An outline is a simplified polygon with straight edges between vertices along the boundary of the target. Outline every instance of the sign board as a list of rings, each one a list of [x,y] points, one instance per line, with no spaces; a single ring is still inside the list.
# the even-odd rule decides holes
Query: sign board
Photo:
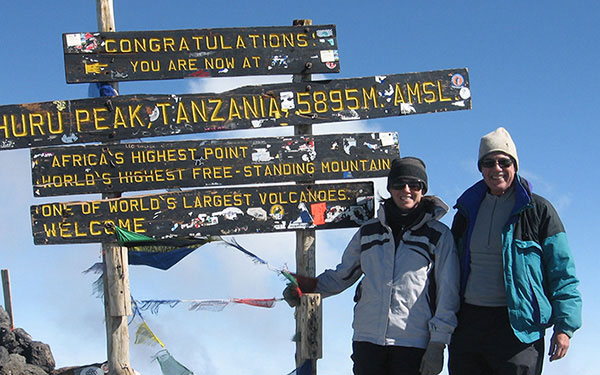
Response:
[[[336,73],[340,71],[335,25],[294,26],[150,31],[116,32],[84,32],[63,34],[63,45],[67,83],[173,79],[183,78],[316,73]]]
[[[471,101],[467,68],[437,71],[333,80],[249,86],[218,94],[152,95],[136,95],[0,106],[0,150],[8,149],[95,142],[109,142],[119,140],[172,135],[254,128],[263,128],[307,123],[314,124],[470,109]]]
[[[236,188],[223,188],[218,190],[200,189],[177,192],[81,202],[58,202],[31,206],[32,227],[35,244],[56,244],[106,242],[116,240],[109,225],[113,224],[122,228],[156,238],[187,237],[198,237],[210,235],[227,235],[274,232],[310,229],[329,229],[359,226],[374,215],[374,189],[372,181],[334,184],[303,184]]]
[[[188,187],[198,187],[287,182],[293,182],[304,179],[321,180],[385,177],[389,171],[392,159],[399,157],[398,138],[397,133],[361,133],[312,136],[295,136],[243,139],[203,140],[167,142],[53,147],[31,149],[32,175],[34,196],[45,196],[90,193],[104,193]]]

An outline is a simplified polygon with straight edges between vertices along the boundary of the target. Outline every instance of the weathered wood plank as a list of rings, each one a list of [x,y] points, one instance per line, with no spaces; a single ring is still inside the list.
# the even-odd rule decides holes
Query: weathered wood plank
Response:
[[[80,202],[59,202],[31,206],[32,227],[35,244],[108,242],[116,240],[109,225],[116,225],[125,229],[157,238],[162,238],[275,232],[308,229],[326,229],[355,227],[374,216],[374,188],[372,182],[356,182],[352,183],[287,185],[256,187],[187,190],[178,192]]]
[[[361,133],[312,136],[299,136],[144,143],[52,147],[31,149],[32,175],[34,196],[46,196],[91,193],[103,193],[190,187],[199,187],[287,182],[296,182],[304,179],[323,180],[384,177],[388,174],[392,159],[399,156],[398,139],[397,133]]]
[[[66,79],[68,83],[174,79],[182,78],[263,75],[306,73],[336,73],[340,71],[335,25],[313,25],[304,27],[286,26],[184,30],[64,33],[63,39]]]
[[[463,68],[426,72],[333,80],[249,86],[218,94],[152,95],[136,95],[0,106],[0,150],[18,148],[96,142],[108,142],[117,140],[253,128],[263,128],[301,124],[329,123],[425,113],[471,109],[471,99],[467,70]]]

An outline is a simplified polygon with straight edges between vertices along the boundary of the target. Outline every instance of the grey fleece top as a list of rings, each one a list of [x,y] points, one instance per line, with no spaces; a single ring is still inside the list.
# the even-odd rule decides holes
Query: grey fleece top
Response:
[[[480,306],[506,306],[507,302],[502,251],[502,231],[507,222],[515,203],[515,193],[513,187],[501,196],[496,196],[488,192],[484,198],[478,211],[471,240],[471,271],[468,278],[464,297],[467,303]]]

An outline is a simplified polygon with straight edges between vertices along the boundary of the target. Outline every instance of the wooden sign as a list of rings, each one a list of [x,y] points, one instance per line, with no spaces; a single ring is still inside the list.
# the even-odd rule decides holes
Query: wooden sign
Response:
[[[211,77],[313,73],[336,73],[340,71],[335,25],[315,25],[311,26],[293,26],[184,30],[122,32],[84,32],[63,34],[66,79],[68,83],[172,79],[202,77]]]
[[[296,136],[244,139],[205,140],[168,142],[37,148],[31,149],[32,175],[34,196],[119,192],[187,187],[197,187],[287,182],[294,182],[302,179],[321,180],[383,177],[387,175],[393,159],[399,157],[398,138],[397,133],[362,133],[313,136]]]
[[[329,229],[359,226],[374,215],[374,188],[372,182],[354,182],[356,183],[263,186],[259,187],[227,188],[216,190],[199,189],[186,191],[84,202],[59,202],[31,206],[33,236],[35,244],[55,244],[105,242],[115,240],[110,224],[155,238],[193,237],[274,232],[308,229]]]
[[[471,109],[471,96],[466,68],[437,71],[334,80],[249,86],[218,94],[152,95],[134,95],[16,105],[0,106],[0,150],[7,149],[121,140],[159,136],[254,128],[263,128],[296,124],[308,124],[324,123]]]

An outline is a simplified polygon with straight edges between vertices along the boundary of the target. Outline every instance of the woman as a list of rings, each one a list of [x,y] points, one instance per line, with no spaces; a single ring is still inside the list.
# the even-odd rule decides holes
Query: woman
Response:
[[[387,189],[392,196],[384,201],[378,211],[378,217],[370,220],[361,226],[344,251],[341,262],[334,270],[326,270],[316,278],[297,277],[300,288],[303,292],[317,292],[326,297],[340,293],[362,278],[356,289],[353,329],[353,370],[355,375],[392,374],[436,375],[441,372],[443,365],[443,352],[456,325],[456,312],[459,306],[458,287],[458,262],[452,235],[448,227],[438,221],[448,210],[448,206],[440,199],[434,196],[424,196],[428,188],[428,180],[424,162],[414,156],[393,160],[388,176]],[[284,291],[287,302],[293,306],[298,304],[298,295],[291,286]]]

